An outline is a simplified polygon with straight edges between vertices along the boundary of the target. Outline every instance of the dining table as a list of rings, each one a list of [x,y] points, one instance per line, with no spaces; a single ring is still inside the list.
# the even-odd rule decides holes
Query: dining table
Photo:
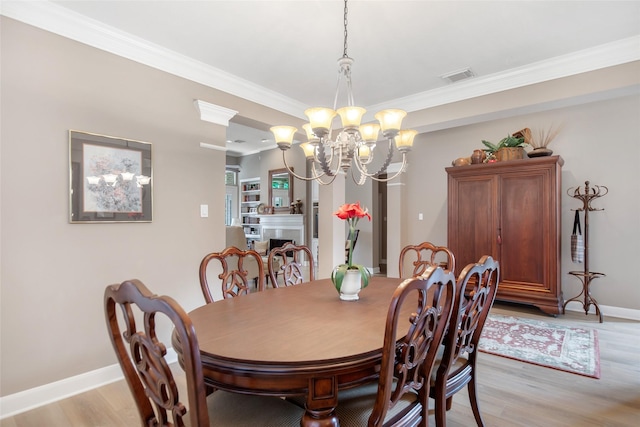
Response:
[[[216,389],[248,394],[278,396],[305,402],[305,411],[300,426],[311,427],[340,426],[334,411],[338,404],[338,391],[378,380],[387,313],[393,293],[402,280],[397,278],[371,277],[368,287],[361,290],[358,301],[343,301],[330,279],[322,279],[287,287],[271,288],[238,297],[220,300],[197,308],[188,313],[194,325],[200,349],[203,374],[207,385]]]

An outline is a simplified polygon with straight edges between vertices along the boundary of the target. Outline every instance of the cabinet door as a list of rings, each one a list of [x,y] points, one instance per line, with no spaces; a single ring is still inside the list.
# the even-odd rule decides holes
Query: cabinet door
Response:
[[[463,176],[455,177],[449,176],[448,203],[449,216],[448,225],[448,246],[454,254],[456,261],[456,275],[468,264],[477,262],[484,255],[490,255],[497,259],[497,230],[498,226],[497,209],[497,177],[492,175],[482,175],[478,176]]]
[[[548,201],[545,193],[544,174],[510,174],[501,176],[499,193],[500,207],[500,253],[502,281],[523,287],[544,288],[545,277],[547,268],[544,262],[546,258],[545,248],[548,247],[549,223],[548,219],[549,213]]]

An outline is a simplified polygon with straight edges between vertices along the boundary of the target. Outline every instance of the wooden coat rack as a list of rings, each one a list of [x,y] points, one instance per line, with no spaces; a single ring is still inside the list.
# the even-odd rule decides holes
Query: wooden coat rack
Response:
[[[580,301],[587,316],[591,305],[594,305],[596,313],[599,317],[599,322],[603,324],[603,317],[596,299],[591,296],[589,288],[590,284],[593,279],[605,276],[604,273],[590,271],[589,266],[589,211],[600,211],[605,209],[597,209],[592,207],[591,203],[594,199],[602,197],[608,193],[608,188],[604,186],[600,186],[594,185],[591,189],[589,181],[585,181],[584,191],[582,194],[580,187],[573,188],[569,188],[568,193],[571,197],[581,200],[584,206],[577,211],[584,211],[584,271],[570,271],[569,274],[575,276],[581,281],[583,288],[581,293],[575,297],[564,302],[563,309],[563,315],[565,312],[565,308],[568,303],[574,301]]]

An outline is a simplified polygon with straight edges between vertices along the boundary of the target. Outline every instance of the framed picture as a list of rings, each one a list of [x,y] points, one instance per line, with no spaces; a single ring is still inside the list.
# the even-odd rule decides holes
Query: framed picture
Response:
[[[70,210],[69,223],[126,222],[152,222],[152,156],[151,143],[78,131],[70,130],[69,135]]]

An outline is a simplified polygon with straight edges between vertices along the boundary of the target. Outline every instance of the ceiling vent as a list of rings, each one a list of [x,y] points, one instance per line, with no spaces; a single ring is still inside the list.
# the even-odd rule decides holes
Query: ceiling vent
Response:
[[[453,83],[473,77],[475,77],[475,73],[469,68],[464,69],[445,74],[440,76],[443,79],[449,83]]]

